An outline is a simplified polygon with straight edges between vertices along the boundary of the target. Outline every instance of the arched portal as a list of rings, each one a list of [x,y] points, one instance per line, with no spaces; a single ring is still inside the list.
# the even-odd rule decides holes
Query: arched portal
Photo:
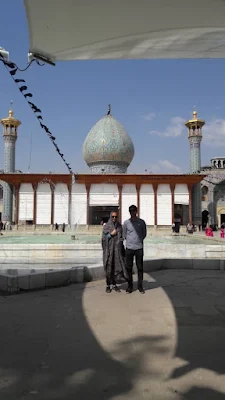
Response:
[[[208,187],[205,185],[204,185],[201,190],[202,194],[202,201],[207,201],[208,199]]]
[[[208,210],[203,210],[202,213],[202,229],[205,229],[206,225],[207,227],[209,213]]]
[[[225,207],[218,207],[217,211],[218,215],[217,213],[218,221],[218,225],[220,228],[222,224],[225,224]]]
[[[217,226],[221,226],[221,222],[225,222],[225,180],[222,180],[221,182],[215,185],[213,192],[213,202],[214,216],[215,222],[214,222]]]

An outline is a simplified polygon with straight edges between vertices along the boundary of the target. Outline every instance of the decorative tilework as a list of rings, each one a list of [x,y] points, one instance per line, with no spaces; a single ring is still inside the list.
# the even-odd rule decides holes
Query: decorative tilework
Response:
[[[124,164],[119,162],[115,163],[117,162],[110,163],[102,162],[96,163],[90,164],[89,165],[91,172],[95,174],[103,174],[103,173],[107,174],[126,173],[127,171],[127,164]]]
[[[121,124],[114,118],[110,115],[106,115],[96,123],[87,136],[83,145],[83,156],[86,162],[91,169],[92,172],[99,173],[104,169],[104,172],[108,172],[114,171],[119,173],[124,173],[134,157],[134,147],[131,139]]]
[[[18,137],[13,134],[13,131],[14,127],[12,126],[10,131],[9,131],[6,136],[5,134],[3,135],[4,139],[4,172],[6,173],[15,172],[15,146],[17,138]],[[12,222],[13,202],[13,190],[12,186],[4,182],[3,187],[3,204],[2,221],[7,222]]]
[[[3,184],[3,206],[2,221],[7,222],[11,222],[12,220],[12,215],[13,197],[13,191],[12,186],[5,182]]]
[[[218,219],[217,208],[219,206],[223,206],[225,201],[225,168],[214,168],[209,170],[204,169],[204,173],[208,173],[206,180],[203,179],[202,186],[207,187],[208,189],[207,197],[206,201],[202,202],[202,211],[208,210],[210,223],[220,225],[221,221]]]
[[[202,136],[200,135],[198,136],[189,136],[190,150],[190,173],[193,173],[200,172],[201,166],[201,156],[200,143],[201,145]],[[199,225],[197,224],[201,224],[202,217],[201,212],[201,188],[200,183],[194,185],[192,192],[192,213],[193,223]]]

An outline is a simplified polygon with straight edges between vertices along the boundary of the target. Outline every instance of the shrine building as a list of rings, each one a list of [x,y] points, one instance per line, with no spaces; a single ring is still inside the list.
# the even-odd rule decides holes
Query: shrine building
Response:
[[[0,175],[1,184],[3,189],[3,201],[1,215],[1,220],[17,226],[24,225],[43,225],[65,224],[70,226],[99,225],[102,221],[107,219],[112,210],[118,210],[121,223],[129,217],[128,207],[132,204],[137,205],[139,217],[144,219],[149,227],[171,226],[175,220],[179,220],[182,226],[189,223],[201,224],[201,192],[200,183],[204,176],[201,172],[200,145],[202,137],[202,128],[205,122],[199,119],[195,110],[191,119],[185,123],[188,129],[188,137],[190,145],[190,174],[128,174],[127,170],[134,156],[134,146],[130,137],[121,124],[113,117],[109,108],[108,113],[95,124],[88,134],[83,145],[83,156],[91,172],[84,174],[21,173],[16,170],[15,161],[16,143],[18,136],[18,128],[22,123],[14,117],[11,107],[8,117],[2,119],[4,144],[4,170]]]

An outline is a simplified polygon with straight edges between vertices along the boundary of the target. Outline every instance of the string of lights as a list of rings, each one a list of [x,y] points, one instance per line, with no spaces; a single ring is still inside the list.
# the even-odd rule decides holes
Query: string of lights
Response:
[[[34,59],[28,64],[26,68],[21,69],[14,63],[6,60],[0,50],[0,61],[2,62],[17,86],[19,90],[25,99],[32,110],[39,123],[41,127],[45,131],[59,155],[68,169],[69,173],[73,173],[69,163],[66,160],[64,155],[59,148],[56,142],[56,138],[52,134],[50,130],[43,120],[42,113],[41,109],[39,108],[32,102],[29,99],[33,98],[33,93],[29,92],[25,79],[16,78],[17,71],[23,72],[27,70],[31,65],[35,61],[38,65],[43,66],[40,62]]]

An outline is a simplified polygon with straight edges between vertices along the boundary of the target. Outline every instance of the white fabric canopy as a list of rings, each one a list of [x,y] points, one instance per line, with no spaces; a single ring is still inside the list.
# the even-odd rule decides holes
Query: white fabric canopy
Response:
[[[25,0],[30,40],[30,51],[47,57],[53,61],[60,60],[89,59],[130,59],[153,58],[225,58],[225,0]]]

